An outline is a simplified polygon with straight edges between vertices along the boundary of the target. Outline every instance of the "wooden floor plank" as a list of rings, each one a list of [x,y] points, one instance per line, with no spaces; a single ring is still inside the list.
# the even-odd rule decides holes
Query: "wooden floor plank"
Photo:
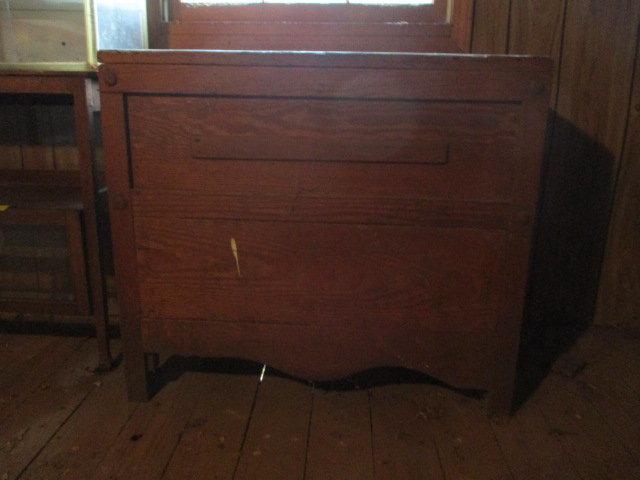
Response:
[[[590,402],[628,450],[638,459],[640,459],[640,339],[610,338],[610,335],[586,335],[570,353],[585,362],[585,368],[572,380],[574,391],[586,401]],[[590,346],[594,344],[602,345],[601,355],[589,356]]]
[[[93,473],[117,438],[119,433],[131,416],[137,404],[127,401],[123,369],[118,369],[102,376],[95,382],[96,387],[88,396],[72,417],[64,425],[29,466],[19,480],[73,480],[90,478]]]
[[[48,372],[48,376],[33,385],[27,394],[18,395],[0,426],[0,478],[7,480],[15,479],[32,461],[66,420],[72,415],[93,388],[97,377],[94,373],[97,346],[95,340],[74,339],[80,347],[66,360],[59,370]],[[66,343],[61,338],[59,343]]]
[[[268,370],[259,388],[254,409],[238,466],[236,480],[251,480],[255,479],[268,480],[288,479],[293,480],[302,479],[304,474],[307,441],[313,394],[313,389],[311,385],[269,374]]]
[[[240,453],[242,443],[250,418],[260,372],[256,371],[254,375],[240,375],[220,373],[193,373],[193,381],[199,385],[200,393],[199,399],[190,413],[172,457],[162,478],[168,480],[231,479],[235,470]]]
[[[103,480],[110,479],[156,480],[162,478],[230,478],[239,454],[240,444],[248,419],[258,379],[257,366],[253,375],[237,375],[187,370],[181,373],[178,379],[167,383],[150,402],[140,404],[91,478]],[[216,472],[223,471],[230,473],[217,476]]]
[[[440,460],[447,479],[467,478],[477,480],[512,480],[513,478],[503,453],[492,430],[484,408],[480,400],[462,395],[444,388],[433,388],[422,399],[422,410],[433,430]]]
[[[507,463],[516,480],[563,480],[579,478],[576,470],[569,459],[565,454],[556,436],[541,418],[541,413],[532,402],[525,402],[512,417],[499,417],[491,420],[493,429]]]
[[[531,400],[537,404],[550,430],[556,435],[564,451],[570,458],[580,477],[586,479],[640,479],[640,465],[637,460],[624,446],[617,435],[602,418],[593,405],[578,394],[572,382],[552,373],[541,384],[538,395]]]
[[[599,384],[601,389],[605,389],[613,396],[624,402],[625,406],[636,411],[640,411],[640,338],[628,338],[623,335],[610,332],[597,330],[583,336],[575,347],[571,350],[570,354],[585,362],[585,369],[575,378],[585,381],[592,381]],[[593,354],[594,350],[598,354]]]
[[[480,400],[434,385],[410,382],[343,391],[314,390],[306,384],[268,374],[258,388],[258,366],[251,375],[231,374],[227,370],[187,369],[178,380],[168,382],[149,403],[133,404],[126,400],[122,367],[106,375],[95,375],[96,347],[94,339],[0,334],[0,360],[14,364],[0,369],[0,382],[6,381],[0,395],[0,480],[99,479],[232,479],[234,470],[236,480],[307,479],[490,479],[635,480],[640,477],[640,336],[595,328],[586,333],[567,354],[586,366],[576,373],[556,367],[512,418],[487,419]]]
[[[143,480],[160,479],[174,451],[191,412],[200,396],[206,393],[202,388],[203,383],[199,376],[186,373],[179,379],[164,386],[151,401],[139,404],[128,422],[122,430],[91,478],[103,480],[130,479]]]
[[[374,478],[374,469],[371,436],[370,405],[368,391],[324,391],[317,389],[314,392],[306,467],[306,480],[369,480]]]
[[[33,396],[33,390],[42,388],[53,374],[59,369],[72,357],[87,340],[86,338],[66,337],[58,337],[51,344],[40,350],[26,361],[17,364],[18,376],[11,381],[9,385],[0,391],[0,426],[7,417],[14,413],[12,408],[21,406],[27,396]]]
[[[43,383],[73,355],[87,339],[74,337],[46,337],[35,335],[33,336],[21,336],[25,338],[32,337],[24,349],[25,356],[23,357],[17,352],[13,363],[9,369],[13,370],[10,375],[16,377],[10,379],[8,375],[2,377],[5,383],[0,391],[0,424],[12,412],[11,408],[19,405],[24,397],[29,395]],[[22,347],[22,340],[16,346],[20,351]]]
[[[7,392],[16,381],[24,383],[25,372],[30,372],[34,370],[34,365],[54,347],[58,342],[56,337],[37,335],[0,334],[0,392]],[[0,402],[0,411],[2,411],[2,405]]]
[[[376,479],[384,480],[401,479],[411,480],[432,479],[445,479],[431,425],[421,407],[421,397],[427,394],[425,390],[436,388],[430,385],[414,384],[401,384],[372,388],[372,437]]]
[[[20,367],[30,361],[35,355],[49,346],[55,341],[55,337],[40,335],[29,335],[4,333],[0,332],[0,388],[4,387],[7,378],[16,375],[16,371],[20,372]]]

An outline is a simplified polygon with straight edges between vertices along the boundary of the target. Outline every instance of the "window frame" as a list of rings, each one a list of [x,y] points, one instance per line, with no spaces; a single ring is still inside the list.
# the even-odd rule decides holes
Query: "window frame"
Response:
[[[426,5],[373,5],[351,4],[315,4],[311,3],[297,4],[275,3],[264,4],[216,5],[194,5],[184,4],[179,0],[172,0],[172,18],[177,21],[190,22],[206,21],[215,17],[217,21],[234,22],[308,22],[347,23],[396,23],[405,22],[411,24],[443,24],[448,22],[448,0],[434,0],[434,4]]]
[[[386,6],[326,4],[274,4],[190,6],[177,0],[147,0],[151,48],[203,49],[216,50],[296,50],[353,51],[387,51],[457,53],[470,53],[475,0],[435,0],[434,4],[421,6]]]

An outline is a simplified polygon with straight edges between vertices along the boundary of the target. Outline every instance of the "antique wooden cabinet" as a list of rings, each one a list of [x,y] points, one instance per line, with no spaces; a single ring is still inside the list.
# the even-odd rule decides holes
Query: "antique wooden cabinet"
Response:
[[[0,312],[4,319],[27,321],[35,320],[94,325],[98,340],[100,368],[109,369],[111,365],[96,205],[100,188],[96,163],[93,118],[98,106],[96,74],[88,72],[5,70],[0,67]]]
[[[454,386],[488,391],[492,410],[510,406],[536,209],[547,113],[550,61],[540,58],[418,54],[160,51],[154,52],[103,52],[100,74],[104,133],[118,294],[122,309],[127,378],[131,399],[147,399],[149,371],[145,355],[167,348],[177,353],[252,359],[308,379],[333,379],[375,366],[399,366],[424,371]]]

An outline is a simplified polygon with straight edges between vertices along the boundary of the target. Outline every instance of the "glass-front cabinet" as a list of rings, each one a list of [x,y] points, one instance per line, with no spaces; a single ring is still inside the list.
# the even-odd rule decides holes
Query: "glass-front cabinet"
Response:
[[[101,49],[138,49],[147,47],[146,0],[0,0],[0,69],[43,70],[91,70],[97,66],[96,52]]]

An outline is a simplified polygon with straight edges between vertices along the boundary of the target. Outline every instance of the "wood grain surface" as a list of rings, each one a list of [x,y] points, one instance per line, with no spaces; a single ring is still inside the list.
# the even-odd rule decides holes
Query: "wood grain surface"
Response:
[[[179,353],[245,358],[315,381],[337,378],[376,366],[403,366],[427,372],[459,387],[489,390],[490,411],[504,411],[510,408],[544,142],[550,64],[538,58],[384,54],[343,54],[169,51],[141,53],[103,52],[101,76],[106,102],[105,136],[114,147],[108,177],[112,189],[111,208],[115,221],[116,275],[128,315],[125,344],[129,364],[130,393],[142,399],[148,373],[143,354],[168,347]]]
[[[314,385],[287,377],[275,370],[235,362],[162,357],[161,375],[166,385],[151,402],[140,404],[126,401],[124,368],[101,374],[90,371],[90,358],[96,340],[0,333],[0,384],[5,393],[2,411],[9,413],[9,420],[0,420],[0,475],[9,480],[24,479],[35,480],[112,478],[154,480],[174,477],[267,480],[318,478],[364,478],[373,480],[465,478],[522,480],[636,479],[640,468],[637,428],[640,415],[640,345],[638,336],[624,330],[593,328],[554,366],[545,381],[510,418],[486,419],[475,398],[462,396],[418,374],[384,369],[337,383]],[[568,377],[561,366],[569,361],[585,363],[585,368]]]

